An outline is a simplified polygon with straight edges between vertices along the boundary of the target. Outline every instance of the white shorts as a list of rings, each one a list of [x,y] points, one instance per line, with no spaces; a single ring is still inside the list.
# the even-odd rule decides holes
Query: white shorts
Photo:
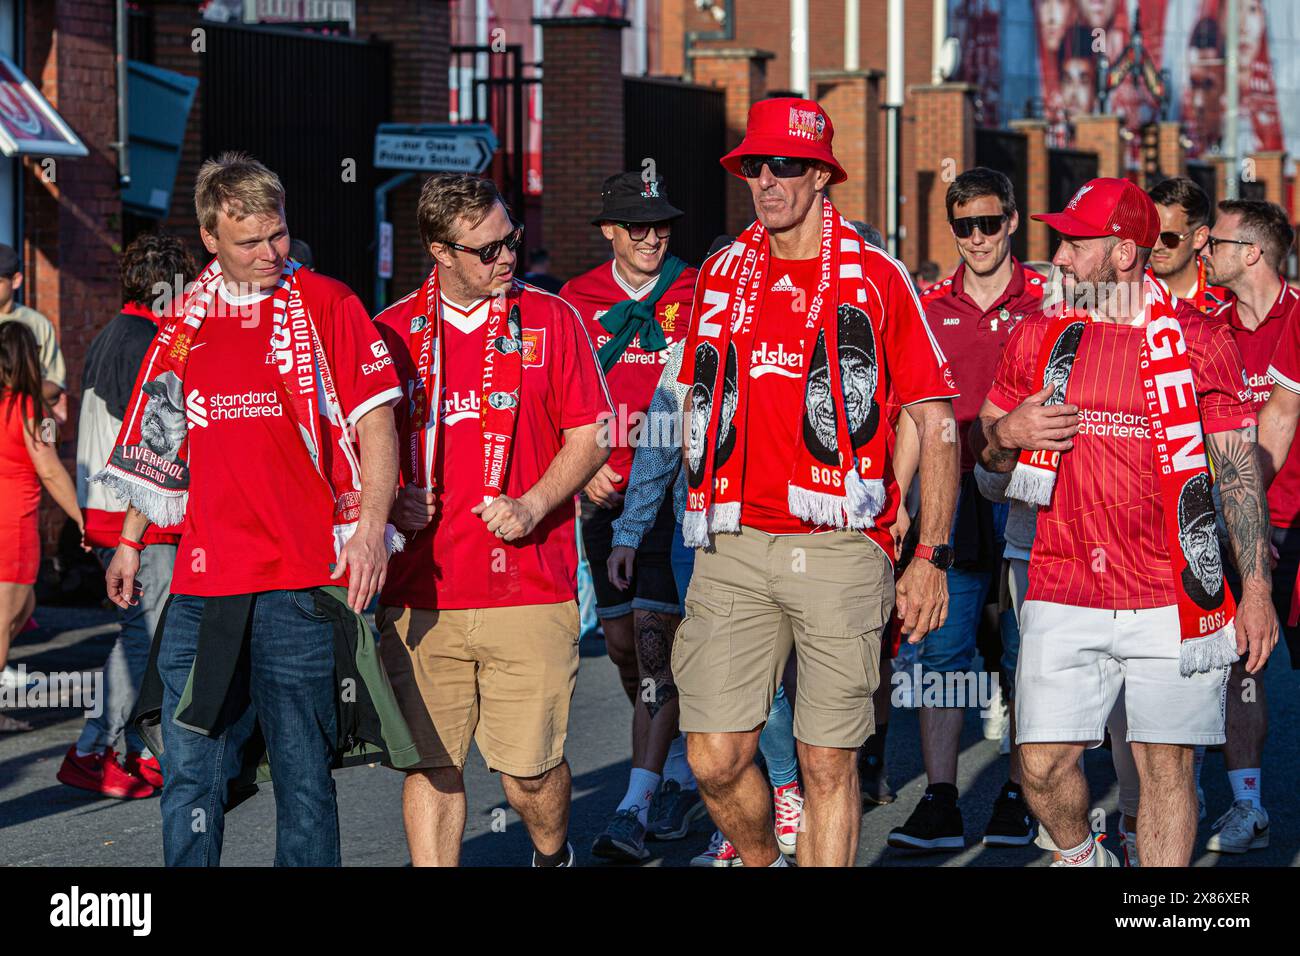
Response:
[[[1021,643],[1016,676],[1016,734],[1018,743],[1084,742],[1094,747],[1102,742],[1106,722],[1122,692],[1128,719],[1127,741],[1187,745],[1215,745],[1225,743],[1225,700],[1228,666],[1183,678],[1179,669],[1179,624],[1177,606],[1132,610],[1098,609],[1027,600],[1020,613]]]

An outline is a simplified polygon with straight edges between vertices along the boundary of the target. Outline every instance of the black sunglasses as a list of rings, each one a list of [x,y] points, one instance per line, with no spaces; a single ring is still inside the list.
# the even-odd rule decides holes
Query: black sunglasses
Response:
[[[761,175],[763,166],[767,166],[773,176],[777,178],[795,178],[803,176],[812,164],[812,159],[770,156],[745,156],[740,159],[740,171],[745,178],[757,178]]]
[[[962,239],[971,238],[976,228],[987,237],[997,235],[1001,230],[1008,217],[1004,215],[986,215],[984,216],[971,216],[951,219],[950,224],[955,236]]]
[[[1211,254],[1214,253],[1216,246],[1223,244],[1232,244],[1246,246],[1251,246],[1257,244],[1249,241],[1216,237],[1212,235],[1208,238],[1208,244]]]
[[[664,239],[671,237],[672,223],[668,221],[655,223],[636,223],[616,222],[615,225],[624,229],[633,241],[641,241],[646,239],[652,227],[657,238]]]
[[[512,232],[503,238],[487,244],[480,248],[470,247],[446,240],[442,240],[443,244],[455,250],[477,255],[483,264],[491,264],[498,258],[503,247],[513,252],[521,245],[524,226],[516,224]]]

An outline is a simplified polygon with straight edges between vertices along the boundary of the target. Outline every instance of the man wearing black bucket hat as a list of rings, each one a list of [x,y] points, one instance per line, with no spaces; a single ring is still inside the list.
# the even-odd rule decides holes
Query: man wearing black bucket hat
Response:
[[[627,171],[604,180],[600,212],[592,221],[611,244],[613,259],[568,282],[559,294],[579,312],[596,347],[617,412],[604,436],[612,450],[609,460],[585,488],[581,526],[609,654],[634,705],[632,769],[628,788],[607,830],[598,837],[592,851],[598,856],[619,860],[644,860],[646,835],[672,839],[684,836],[692,820],[704,812],[678,733],[676,689],[669,668],[671,639],[682,614],[669,558],[676,525],[671,496],[665,496],[654,523],[641,540],[614,547],[613,523],[621,514],[635,446],[641,441],[679,441],[645,419],[671,343],[687,329],[697,271],[667,251],[673,224],[684,213],[668,201],[664,181]]]

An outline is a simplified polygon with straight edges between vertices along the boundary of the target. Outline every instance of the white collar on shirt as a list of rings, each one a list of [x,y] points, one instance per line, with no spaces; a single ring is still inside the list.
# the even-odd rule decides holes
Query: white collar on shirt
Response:
[[[632,299],[639,301],[646,297],[653,288],[658,279],[657,275],[653,277],[640,288],[635,288],[623,279],[616,266],[615,262],[611,260],[610,267],[616,284]]]
[[[236,306],[247,306],[259,303],[271,295],[270,291],[258,291],[246,295],[238,296],[229,291],[224,280],[218,284],[218,293],[226,303]]]
[[[473,304],[467,307],[461,305],[448,298],[445,294],[440,294],[443,307],[443,319],[464,334],[468,334],[480,328],[487,319],[488,313],[489,297],[483,297]]]

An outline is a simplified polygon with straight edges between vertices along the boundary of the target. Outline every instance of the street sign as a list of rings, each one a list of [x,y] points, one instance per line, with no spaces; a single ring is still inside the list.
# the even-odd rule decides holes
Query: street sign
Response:
[[[376,133],[374,161],[376,168],[426,172],[447,171],[478,174],[486,170],[497,148],[496,135],[487,124],[430,124],[426,125],[380,124]]]
[[[378,263],[377,268],[379,279],[391,279],[393,274],[393,226],[391,222],[383,221],[379,223]]]

